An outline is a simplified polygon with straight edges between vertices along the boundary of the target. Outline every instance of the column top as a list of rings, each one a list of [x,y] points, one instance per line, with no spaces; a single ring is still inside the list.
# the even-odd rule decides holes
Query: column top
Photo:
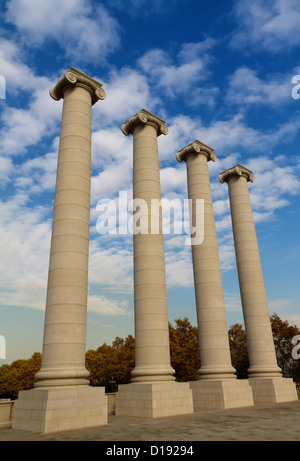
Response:
[[[228,180],[233,176],[241,176],[246,178],[249,183],[249,181],[253,183],[255,182],[255,181],[254,177],[251,171],[245,167],[239,164],[219,174],[219,180],[223,185],[224,181],[228,183]]]
[[[213,149],[205,144],[197,140],[177,152],[176,159],[181,163],[186,160],[187,156],[190,154],[202,154],[206,155],[208,161],[213,161],[214,163],[217,159],[216,155]]]
[[[161,134],[168,135],[168,129],[165,124],[166,122],[162,119],[145,109],[141,109],[139,112],[122,125],[121,129],[124,135],[129,136],[127,135],[133,134],[134,130],[137,125],[144,125],[149,124],[155,127],[157,131],[157,136],[160,136]]]
[[[69,70],[65,71],[64,76],[60,78],[55,86],[49,92],[51,97],[55,100],[59,100],[64,97],[64,91],[67,86],[71,85],[76,86],[80,86],[87,89],[91,93],[92,97],[92,106],[99,100],[104,100],[106,96],[105,92],[102,88],[102,84],[73,67],[72,66]]]

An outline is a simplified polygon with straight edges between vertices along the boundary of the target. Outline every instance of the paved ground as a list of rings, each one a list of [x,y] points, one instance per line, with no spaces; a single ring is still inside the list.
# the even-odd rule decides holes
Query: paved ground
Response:
[[[300,441],[300,401],[288,403],[263,405],[239,409],[203,411],[192,415],[175,417],[154,420],[109,416],[109,425],[81,430],[74,430],[44,435],[6,428],[0,429],[0,441],[137,441],[250,441]]]

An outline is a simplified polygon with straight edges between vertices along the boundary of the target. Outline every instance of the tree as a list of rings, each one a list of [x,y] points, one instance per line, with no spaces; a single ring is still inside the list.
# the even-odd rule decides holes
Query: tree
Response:
[[[294,336],[300,335],[300,330],[295,326],[289,325],[288,321],[283,321],[275,312],[270,318],[276,356],[278,365],[282,370],[284,377],[292,377],[296,380],[300,380],[300,360],[293,359],[292,354],[293,345],[292,340]],[[232,363],[237,372],[237,378],[247,378],[248,376],[247,370],[249,367],[249,360],[246,339],[246,334],[243,326],[239,324],[234,324],[229,330],[230,350],[231,348]]]
[[[270,317],[272,329],[275,348],[278,365],[282,370],[284,376],[289,377],[293,377],[296,379],[300,379],[300,370],[299,361],[293,359],[292,354],[292,350],[294,346],[292,342],[293,337],[300,335],[300,331],[297,326],[289,325],[288,321],[281,320],[279,316],[275,313]]]
[[[169,323],[170,348],[171,362],[172,367],[175,369],[175,378],[179,381],[191,381],[199,379],[200,357],[198,333],[198,328],[192,326],[187,317],[180,319],[175,320],[176,327],[174,327]]]
[[[111,346],[105,343],[96,349],[87,351],[86,356],[86,367],[90,373],[90,385],[95,386],[105,386],[108,393],[117,390],[117,385],[130,383],[131,373],[135,365],[135,339],[130,335],[123,339],[117,336]],[[191,325],[187,317],[183,319],[177,319],[173,327],[169,322],[169,331],[171,364],[175,371],[175,378],[181,382],[197,380],[199,378],[200,360],[198,333],[198,328]],[[9,365],[5,364],[0,367],[0,398],[17,398],[19,391],[33,388],[35,375],[41,367],[41,353],[34,353],[29,360],[16,360]],[[294,346],[292,339],[296,336],[300,336],[300,331],[296,326],[292,326],[286,321],[281,320],[276,313],[270,317],[278,365],[283,369],[283,376],[291,376],[296,380],[300,381],[300,360],[293,359],[292,350]],[[245,330],[241,324],[235,324],[228,330],[232,362],[239,378],[248,378],[249,361]]]
[[[34,376],[39,370],[41,366],[41,357],[42,357],[40,353],[34,353],[30,359],[24,360],[18,360],[11,363],[11,365],[3,365],[0,369],[0,398],[9,398],[13,399],[17,398],[18,394],[20,390],[28,390],[33,388],[34,382]]]
[[[89,350],[86,354],[86,367],[90,373],[90,384],[93,386],[105,386],[107,391],[113,391],[118,384],[126,384],[130,382],[131,372],[134,368],[135,356],[134,350],[135,342],[133,337],[130,334],[125,340],[117,336],[111,346],[110,346],[105,343],[96,350]]]
[[[249,367],[249,363],[248,350],[246,340],[246,334],[244,329],[241,324],[236,324],[231,326],[229,330],[229,341],[230,345],[231,355],[232,364],[236,371],[237,378],[244,379],[248,377],[247,371]]]

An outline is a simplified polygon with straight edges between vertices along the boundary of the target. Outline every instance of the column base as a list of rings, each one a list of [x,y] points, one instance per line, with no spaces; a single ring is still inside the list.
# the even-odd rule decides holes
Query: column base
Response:
[[[34,389],[26,391],[21,391],[15,405],[13,423],[12,428],[42,433],[46,433],[97,426],[106,425],[108,421],[107,397],[105,394],[105,389],[88,386],[71,386],[67,387],[48,389]]]
[[[175,381],[174,375],[176,371],[169,366],[164,366],[162,367],[136,367],[131,373],[131,383],[145,383],[164,382]]]
[[[235,370],[232,366],[225,367],[223,368],[219,366],[217,367],[206,366],[202,366],[199,371],[200,381],[205,380],[214,380],[212,381],[221,380],[234,380],[236,379]]]
[[[228,380],[201,380],[189,382],[190,388],[193,393],[194,410],[198,411],[206,409],[226,409],[253,406],[254,404],[251,385],[250,387],[248,380],[226,379]]]
[[[277,378],[249,378],[249,382],[252,388],[253,396],[254,400],[254,404],[272,403],[276,403],[293,401],[297,401],[298,397],[295,385],[292,378],[287,378],[279,377]]]
[[[191,391],[188,383],[181,383],[169,381],[168,382],[152,383],[132,383],[125,385],[119,385],[119,389],[116,395],[116,416],[130,416],[148,418],[157,418],[180,415],[193,414],[193,400]]]

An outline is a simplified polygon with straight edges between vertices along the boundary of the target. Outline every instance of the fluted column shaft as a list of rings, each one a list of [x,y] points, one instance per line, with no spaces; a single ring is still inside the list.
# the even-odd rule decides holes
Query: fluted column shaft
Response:
[[[160,211],[156,233],[151,233],[151,199],[161,200],[161,193],[157,136],[162,133],[167,134],[167,129],[163,121],[144,109],[123,125],[122,130],[125,135],[133,134],[133,197],[139,217],[139,232],[134,234],[134,294],[135,338],[135,368],[132,372],[132,382],[172,381],[174,372],[170,365],[169,335],[165,267],[164,242],[162,230],[162,217]]]
[[[188,195],[192,203],[192,213],[191,220],[195,223],[196,207],[196,200],[204,199],[204,239],[202,243],[192,244],[192,253],[199,337],[201,362],[200,379],[235,379],[234,370],[231,364],[231,360],[222,283],[219,255],[215,222],[208,165],[209,160],[215,161],[216,157],[212,149],[198,141],[191,144],[177,153],[177,161],[186,161],[187,167]]]
[[[235,250],[243,312],[247,341],[250,365],[248,372],[250,378],[280,377],[281,371],[277,364],[268,308],[267,300],[257,239],[249,191],[247,181],[255,182],[251,171],[240,165],[238,165],[220,174],[220,181],[228,183]]]
[[[98,99],[104,99],[105,95],[99,84],[72,67],[49,93],[55,99],[64,98],[62,118],[55,194],[46,306],[42,362],[41,370],[36,375],[37,380],[36,387],[45,387],[88,384],[89,373],[85,367],[88,278],[90,203],[91,159],[91,114],[92,104]]]

